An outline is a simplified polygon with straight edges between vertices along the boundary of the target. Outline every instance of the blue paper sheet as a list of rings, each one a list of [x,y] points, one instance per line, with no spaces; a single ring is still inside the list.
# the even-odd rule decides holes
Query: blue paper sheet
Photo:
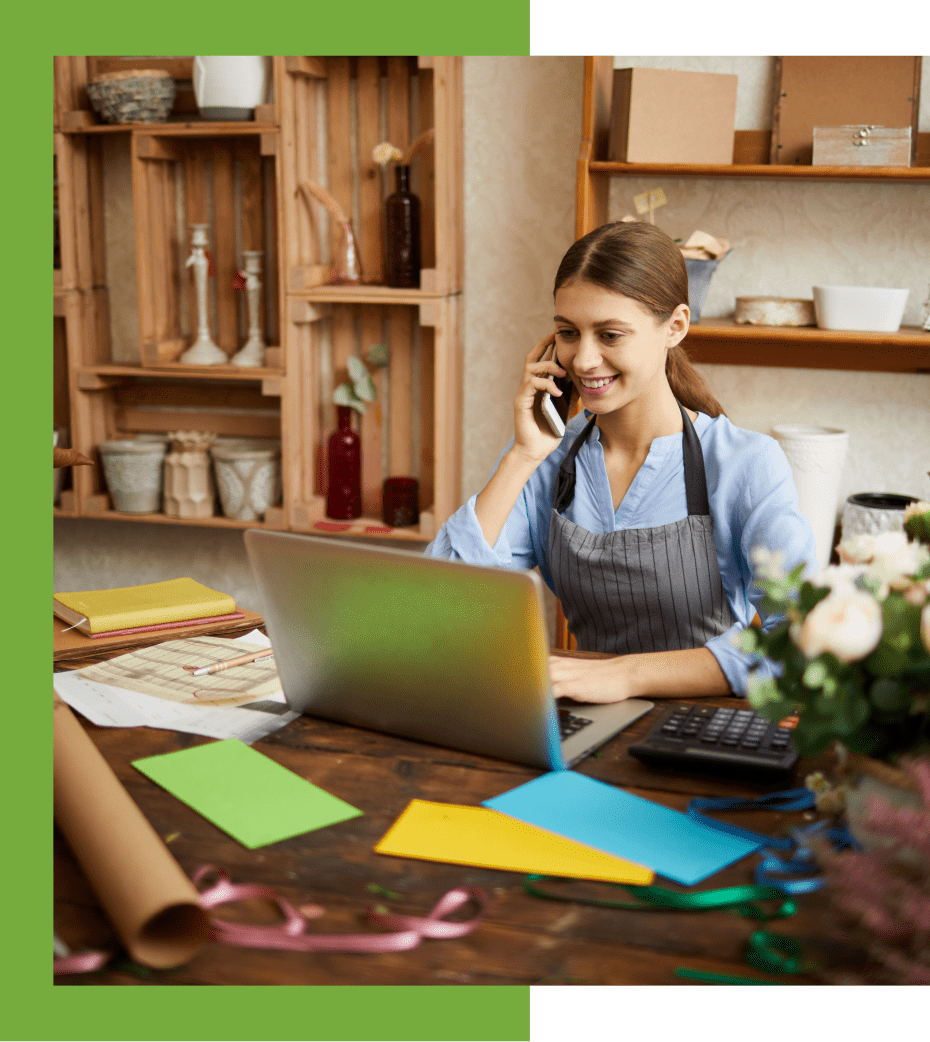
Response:
[[[763,845],[716,830],[678,812],[585,776],[566,770],[545,774],[526,784],[483,802],[485,806],[512,817],[622,858],[647,866],[660,875],[685,885],[693,885],[756,850]]]

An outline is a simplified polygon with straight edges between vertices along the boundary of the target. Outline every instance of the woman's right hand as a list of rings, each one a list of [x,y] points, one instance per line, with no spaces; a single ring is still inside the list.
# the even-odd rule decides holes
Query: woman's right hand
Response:
[[[538,464],[550,454],[561,443],[561,438],[553,433],[542,413],[540,402],[542,393],[548,392],[554,400],[562,396],[554,381],[553,376],[565,377],[566,373],[555,360],[542,360],[555,341],[555,333],[549,333],[527,354],[524,372],[514,403],[515,439],[513,451],[528,460]]]

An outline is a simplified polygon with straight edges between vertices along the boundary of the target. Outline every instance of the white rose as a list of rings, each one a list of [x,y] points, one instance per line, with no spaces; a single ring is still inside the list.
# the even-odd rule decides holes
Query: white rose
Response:
[[[883,629],[881,605],[869,594],[861,590],[845,589],[833,592],[814,607],[803,622],[796,638],[797,645],[808,658],[813,658],[825,652],[830,652],[843,662],[860,661],[879,644]]]
[[[912,576],[930,559],[930,550],[925,546],[916,542],[908,542],[906,535],[902,532],[890,532],[876,537],[875,554],[867,572],[898,589],[910,584],[904,578]]]
[[[868,563],[872,560],[875,552],[875,536],[870,534],[858,534],[843,539],[837,546],[837,552],[841,562],[852,565]]]
[[[830,565],[813,575],[807,580],[815,587],[824,588],[834,591],[853,592],[856,588],[856,580],[868,571],[866,565],[847,563],[838,565]]]

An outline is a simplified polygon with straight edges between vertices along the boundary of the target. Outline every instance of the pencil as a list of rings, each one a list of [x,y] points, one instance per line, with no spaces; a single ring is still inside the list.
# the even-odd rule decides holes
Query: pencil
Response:
[[[200,667],[186,666],[182,667],[194,676],[201,676],[216,673],[232,667],[244,665],[273,655],[273,649],[268,648],[259,651],[246,654],[206,666]]]

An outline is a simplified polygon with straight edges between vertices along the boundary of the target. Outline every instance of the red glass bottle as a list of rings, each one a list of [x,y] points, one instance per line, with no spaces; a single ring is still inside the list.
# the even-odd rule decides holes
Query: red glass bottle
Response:
[[[328,476],[326,505],[326,513],[328,517],[339,520],[355,519],[361,515],[361,439],[352,426],[351,417],[353,410],[347,406],[338,406],[338,428],[328,439],[327,468]]]
[[[409,190],[409,166],[399,165],[395,168],[396,191],[386,199],[386,263],[385,280],[387,285],[393,287],[419,287],[421,258],[420,235],[420,202],[418,197]]]

